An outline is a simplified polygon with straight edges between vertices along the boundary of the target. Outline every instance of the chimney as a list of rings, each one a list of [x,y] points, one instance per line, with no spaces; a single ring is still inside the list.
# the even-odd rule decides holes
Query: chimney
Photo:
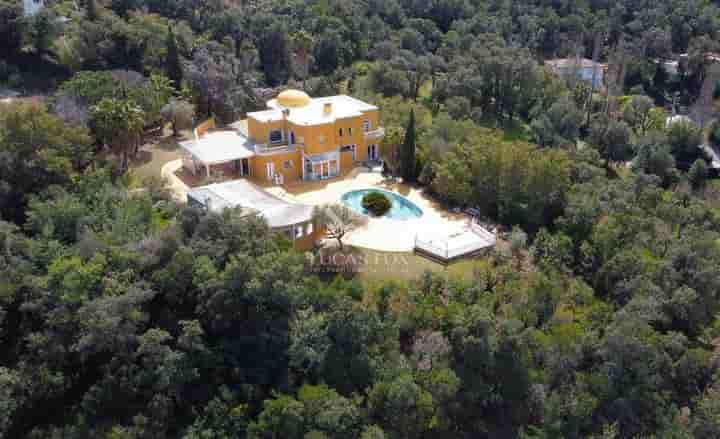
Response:
[[[323,113],[324,116],[330,116],[332,113],[332,103],[329,102],[324,104]]]

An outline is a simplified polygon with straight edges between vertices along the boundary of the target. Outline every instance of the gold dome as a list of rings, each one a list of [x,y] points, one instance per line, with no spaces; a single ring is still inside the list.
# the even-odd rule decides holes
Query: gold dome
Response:
[[[297,90],[290,89],[282,92],[277,96],[277,103],[282,106],[288,108],[292,108],[303,107],[309,104],[311,99],[307,94],[301,91]]]

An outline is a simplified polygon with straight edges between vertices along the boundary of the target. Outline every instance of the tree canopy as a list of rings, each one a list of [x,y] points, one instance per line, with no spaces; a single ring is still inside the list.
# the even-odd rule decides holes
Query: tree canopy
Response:
[[[713,1],[288,0],[243,2],[214,0],[48,0],[39,13],[26,17],[19,1],[0,0],[0,379],[0,438],[228,439],[603,438],[720,438],[720,258],[717,172],[705,151],[720,144],[720,130],[715,108],[720,7]],[[408,253],[368,253],[344,239],[364,220],[342,205],[319,206],[314,217],[337,247],[302,254],[262,220],[239,209],[210,212],[176,201],[154,185],[138,189],[128,163],[142,141],[155,142],[212,115],[220,124],[238,121],[284,88],[301,88],[313,96],[348,94],[379,106],[385,135],[378,149],[386,166],[453,216],[468,208],[497,233],[498,244],[490,254],[443,267]],[[573,75],[556,74],[545,60],[586,58],[604,64],[601,88]],[[373,262],[403,259],[421,274],[372,273]],[[336,274],[328,255],[344,257],[348,270]]]

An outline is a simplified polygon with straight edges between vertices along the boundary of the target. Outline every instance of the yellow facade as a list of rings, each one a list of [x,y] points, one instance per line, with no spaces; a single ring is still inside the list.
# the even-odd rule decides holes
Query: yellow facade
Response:
[[[312,232],[309,233],[309,226],[310,222],[302,222],[286,228],[275,229],[274,232],[283,234],[284,237],[290,241],[295,249],[303,251],[310,251],[315,247],[316,243],[324,238],[327,230],[326,227],[318,224],[313,221],[312,224]],[[298,237],[297,232],[298,227],[302,230],[302,235]]]
[[[256,155],[251,158],[251,179],[260,182],[290,182],[300,180],[323,179],[345,174],[360,162],[379,159],[382,153],[379,114],[378,108],[345,96],[330,97],[313,100],[302,92],[289,90],[280,94],[277,99],[268,103],[269,110],[249,114],[247,121],[247,135],[256,145]],[[369,157],[368,151],[374,151],[374,157]],[[276,174],[282,174],[282,180],[275,178]],[[368,145],[376,145],[369,150]],[[358,109],[351,108],[354,104]]]
[[[353,159],[351,151],[341,152],[341,174],[347,173],[354,165],[355,161]]]
[[[259,144],[265,144],[269,143],[269,135],[272,130],[281,130],[284,134],[287,125],[285,121],[279,121],[261,122],[253,118],[248,118],[248,132],[253,141]]]
[[[233,125],[236,132],[217,133],[212,139],[209,132],[216,126],[212,119],[202,124],[195,130],[196,140],[184,146],[192,158],[187,160],[195,166],[196,161],[204,166],[209,177],[212,166],[222,166],[261,185],[278,184],[329,179],[346,174],[361,162],[380,159],[382,153],[381,144],[384,132],[381,128],[378,108],[347,96],[336,96],[314,99],[299,91],[289,90],[282,93],[275,99],[268,102],[268,110],[249,113],[246,121],[241,121]],[[305,218],[287,227],[278,227],[273,231],[285,234],[293,243],[294,247],[303,250],[310,250],[325,233],[324,228]],[[205,144],[205,152],[197,148],[199,138],[210,138]],[[242,147],[236,150],[227,148],[228,143],[234,147],[234,142],[242,142]]]
[[[296,152],[282,153],[256,156],[251,159],[251,177],[259,181],[270,181],[268,174],[268,163],[272,161],[273,167],[274,174],[282,174],[284,181],[293,181],[301,179],[301,156]]]

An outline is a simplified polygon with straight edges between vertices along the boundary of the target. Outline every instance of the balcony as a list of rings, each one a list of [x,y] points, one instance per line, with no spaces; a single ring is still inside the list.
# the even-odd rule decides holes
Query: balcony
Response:
[[[296,146],[301,146],[304,144],[296,142],[292,144],[289,144],[285,142],[280,142],[278,143],[273,143],[255,144],[255,150],[256,154],[262,155],[266,155],[278,153],[292,152],[296,150]]]
[[[384,137],[385,135],[385,130],[382,126],[373,130],[363,132],[366,139],[371,140],[380,139]]]

